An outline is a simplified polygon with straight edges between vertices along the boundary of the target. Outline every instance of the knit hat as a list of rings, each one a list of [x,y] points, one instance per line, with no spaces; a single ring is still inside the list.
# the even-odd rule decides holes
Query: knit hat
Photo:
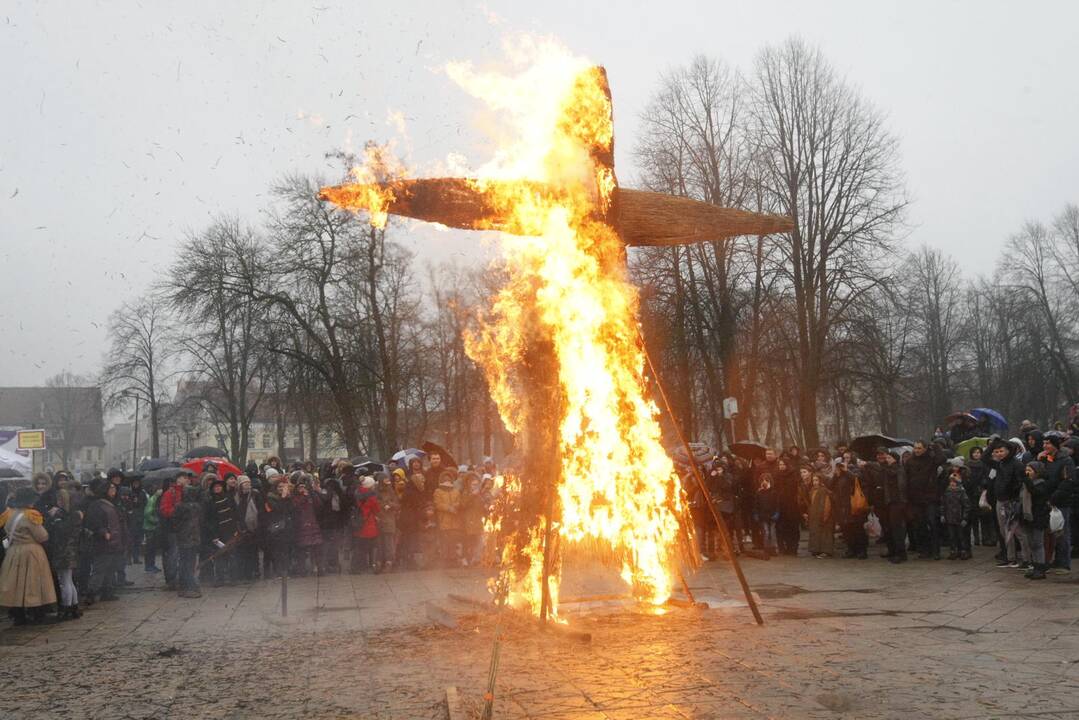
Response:
[[[951,466],[960,468],[965,467],[965,459],[961,456],[954,456],[956,457],[949,458],[946,462]]]
[[[361,487],[364,489],[372,489],[375,485],[375,479],[371,476],[364,476],[361,482]]]
[[[282,473],[273,467],[267,467],[264,472],[264,475],[267,480],[271,480]]]
[[[238,475],[237,478],[237,486],[242,488],[245,484],[250,487],[251,483],[250,478],[246,475]]]
[[[1044,477],[1044,472],[1045,468],[1044,464],[1038,461],[1032,461],[1027,463],[1026,467],[1033,469],[1035,477]]]

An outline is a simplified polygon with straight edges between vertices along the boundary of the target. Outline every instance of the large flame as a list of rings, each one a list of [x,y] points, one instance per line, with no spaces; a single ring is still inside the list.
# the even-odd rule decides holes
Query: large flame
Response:
[[[590,549],[620,565],[621,575],[637,597],[658,604],[670,597],[684,508],[672,462],[662,448],[657,408],[645,397],[644,360],[637,329],[638,294],[626,276],[623,243],[608,221],[614,187],[612,109],[604,71],[554,43],[525,38],[514,43],[514,73],[479,71],[466,62],[448,65],[447,74],[469,93],[482,100],[505,126],[499,127],[497,152],[472,181],[500,221],[491,228],[510,228],[521,234],[502,234],[503,258],[509,277],[474,334],[466,338],[466,351],[483,367],[502,418],[510,431],[532,433],[539,422],[556,428],[554,455],[557,503],[531,508],[532,523],[503,547],[504,567],[510,568],[510,603],[538,612],[542,586],[545,513],[550,512],[560,547]],[[526,378],[534,369],[535,352],[549,356],[555,417],[537,417],[536,384]],[[346,207],[371,207],[373,221],[382,222],[393,188],[356,187],[366,197],[326,197]],[[377,156],[367,158],[376,171],[358,170],[357,179],[369,182],[385,159]],[[559,562],[552,563],[551,610],[557,607]],[[522,483],[530,480],[526,466]]]
[[[450,65],[449,76],[493,109],[506,112],[517,128],[490,164],[480,170],[480,178],[538,180],[566,192],[537,194],[532,183],[489,183],[487,189],[499,193],[497,201],[529,235],[504,235],[502,245],[510,280],[498,295],[479,333],[467,340],[466,349],[484,367],[502,418],[516,432],[529,417],[516,377],[537,333],[552,339],[564,415],[558,419],[561,462],[558,485],[560,519],[555,528],[564,544],[598,546],[621,561],[621,575],[637,596],[659,604],[670,596],[682,505],[672,462],[662,448],[655,404],[645,398],[644,359],[637,337],[637,293],[626,277],[623,244],[611,226],[603,222],[616,181],[610,166],[595,159],[613,152],[612,112],[602,71],[550,42],[530,45],[525,70],[513,75],[474,72],[469,65]],[[542,559],[541,523],[526,547],[517,549],[532,558],[528,571],[517,578],[513,591],[533,608],[538,608]],[[537,318],[543,327],[529,326]]]

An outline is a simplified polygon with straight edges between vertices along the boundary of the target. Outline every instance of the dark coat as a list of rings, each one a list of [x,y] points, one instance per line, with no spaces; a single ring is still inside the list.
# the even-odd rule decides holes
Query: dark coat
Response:
[[[227,544],[238,532],[239,526],[235,501],[225,490],[220,495],[211,491],[206,501],[206,530],[210,540],[216,539]]]
[[[201,497],[201,490],[193,485],[183,489],[182,500],[173,512],[172,521],[173,528],[179,548],[199,548],[202,543],[202,527],[204,520],[205,512]]]
[[[799,523],[801,515],[799,500],[799,486],[800,480],[799,473],[793,468],[774,476],[775,483],[774,487],[776,499],[776,505],[780,515],[780,519]]]
[[[321,498],[316,494],[310,493],[306,495],[297,492],[291,497],[292,509],[292,515],[296,544],[301,547],[308,547],[322,544],[323,539],[318,520],[318,511],[321,505]]]
[[[321,505],[318,518],[320,526],[323,530],[339,530],[347,525],[350,512],[350,504],[346,492],[337,479],[333,478],[327,480],[321,492]],[[337,509],[333,509],[334,499],[336,497]]]
[[[47,551],[51,567],[57,571],[76,568],[82,532],[83,522],[78,511],[67,512],[57,507],[55,514],[46,515],[45,525],[49,535]]]
[[[1048,528],[1050,512],[1048,501],[1049,495],[1047,482],[1039,476],[1032,480],[1024,475],[1021,483],[1031,495],[1032,521],[1026,521],[1020,508],[1018,519],[1022,525],[1044,530]]]
[[[1017,500],[1024,476],[1024,465],[1012,455],[1000,462],[990,461],[990,474],[996,476],[991,479],[993,486],[993,495],[996,501],[1005,502]]]
[[[1044,461],[1046,484],[1049,504],[1061,508],[1072,508],[1076,503],[1076,494],[1079,489],[1076,482],[1076,468],[1073,459],[1059,452],[1052,462]]]
[[[126,546],[124,532],[124,526],[119,509],[110,501],[104,498],[99,498],[91,502],[87,509],[85,521],[85,527],[93,535],[92,552],[96,554],[122,553]]]
[[[292,537],[292,504],[289,499],[283,498],[272,491],[266,496],[261,517],[262,528],[269,542],[277,544],[290,542]]]
[[[968,519],[972,504],[969,496],[966,490],[960,485],[954,489],[950,488],[945,491],[943,501],[943,513],[946,525],[960,525]]]
[[[907,500],[912,503],[921,505],[940,504],[942,491],[939,469],[944,460],[942,454],[934,448],[929,448],[920,456],[913,454],[909,455],[904,462],[907,480]]]

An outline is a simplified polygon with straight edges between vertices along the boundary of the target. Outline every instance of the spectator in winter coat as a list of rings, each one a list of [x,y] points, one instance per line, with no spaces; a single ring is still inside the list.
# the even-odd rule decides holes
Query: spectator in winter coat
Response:
[[[969,533],[967,529],[970,517],[970,510],[971,502],[966,490],[963,486],[963,468],[958,465],[951,465],[948,488],[945,492],[943,502],[943,516],[952,548],[948,560],[960,559],[966,560],[971,558]]]
[[[809,508],[805,518],[809,529],[809,551],[815,557],[820,558],[831,557],[834,551],[834,531],[833,496],[826,483],[823,474],[814,472],[811,477]]]
[[[992,484],[996,501],[995,510],[1002,547],[998,560],[998,567],[1018,567],[1014,534],[1016,521],[1019,510],[1019,493],[1022,486],[1024,470],[1022,464],[1015,458],[1016,448],[1010,441],[998,440],[992,444],[989,479]]]
[[[801,524],[801,513],[799,501],[799,473],[784,460],[777,462],[774,488],[776,499],[776,505],[779,515],[776,525],[776,531],[778,550],[780,554],[796,556],[800,542]]]
[[[918,548],[920,558],[939,560],[941,544],[939,519],[942,493],[941,482],[939,477],[940,467],[944,462],[944,458],[937,448],[930,448],[921,440],[914,443],[912,454],[904,461],[907,479],[907,496],[910,514],[913,519],[910,528]]]
[[[479,563],[482,557],[484,536],[484,521],[490,506],[493,500],[488,492],[485,492],[483,480],[473,472],[466,472],[462,477],[465,483],[465,490],[461,497],[461,506],[460,513],[462,521],[463,565],[471,565]]]
[[[993,507],[995,500],[988,476],[989,469],[985,461],[983,448],[975,447],[970,451],[966,466],[969,472],[969,481],[971,485],[971,490],[979,494],[974,498],[972,527],[978,525],[974,532],[974,541],[983,546],[997,546],[997,524]],[[989,508],[984,508],[981,504],[981,498],[984,491]]]
[[[123,520],[120,510],[117,506],[118,487],[107,480],[97,480],[91,488],[96,498],[88,507],[85,522],[86,527],[92,537],[93,567],[90,583],[91,597],[106,601],[117,600],[115,585],[117,574],[125,562],[127,545]],[[88,597],[88,605],[93,601]]]
[[[60,594],[58,617],[62,620],[80,618],[81,614],[77,589],[73,581],[73,574],[78,562],[78,552],[82,534],[83,516],[82,512],[72,509],[69,494],[65,489],[55,493],[56,503],[45,508],[45,526],[49,533],[48,548],[47,552],[52,569],[56,576]]]
[[[320,494],[321,502],[319,516],[319,524],[323,541],[323,549],[322,572],[327,573],[340,573],[340,552],[348,525],[351,506],[346,493],[339,480],[334,477],[329,477],[321,486]]]
[[[32,488],[19,488],[9,500],[10,507],[0,514],[0,524],[10,542],[0,567],[0,605],[8,608],[14,624],[21,625],[30,621],[39,622],[44,618],[45,608],[57,601],[48,559],[43,545],[50,539],[41,514],[33,508],[37,495]]]
[[[845,541],[847,548],[844,558],[867,559],[868,541],[864,525],[868,514],[868,506],[864,507],[855,512],[851,505],[857,489],[861,489],[860,480],[843,461],[837,461],[833,478],[835,518]],[[866,492],[862,489],[862,498]]]
[[[162,492],[161,487],[151,487],[148,492],[147,502],[143,509],[141,521],[145,546],[144,551],[144,573],[155,573],[160,572],[160,568],[155,564],[159,548],[161,547],[160,534],[161,521],[158,513],[158,509]]]
[[[199,551],[202,546],[205,511],[200,487],[188,486],[183,488],[180,505],[174,509],[172,520],[174,527],[179,556],[178,567],[178,575],[179,597],[192,599],[202,597],[196,573],[196,567]]]
[[[177,590],[179,576],[178,572],[179,556],[179,549],[175,527],[174,518],[175,512],[183,502],[183,490],[188,486],[195,476],[193,471],[185,469],[177,477],[174,484],[165,489],[159,501],[158,509],[161,520],[161,526],[158,533],[164,532],[164,573],[166,584],[166,589]]]
[[[438,531],[439,558],[444,565],[451,565],[459,563],[458,546],[460,542],[461,528],[461,521],[459,516],[460,504],[460,494],[454,485],[454,475],[447,471],[442,473],[438,486],[433,495],[433,501]]]
[[[380,473],[378,480],[378,492],[377,497],[380,507],[377,519],[381,567],[382,571],[391,571],[395,563],[398,538],[397,525],[397,520],[400,509],[400,501],[393,484],[393,479],[385,473]]]
[[[360,486],[354,498],[355,513],[357,518],[353,532],[353,546],[351,568],[353,574],[365,573],[375,568],[375,551],[379,534],[378,519],[380,506],[374,478],[366,475],[360,482]]]
[[[881,503],[886,511],[882,524],[887,530],[884,536],[888,545],[887,559],[894,564],[905,562],[907,558],[907,528],[906,524],[907,508],[907,486],[906,469],[887,448],[880,447],[876,448],[876,462],[864,464],[869,474],[876,476],[874,481],[878,489],[874,491],[875,498],[873,504]]]
[[[312,481],[309,475],[301,472],[295,473],[295,492],[292,496],[293,518],[295,541],[292,560],[296,576],[306,576],[309,562],[312,573],[320,574],[320,565],[322,550],[322,535],[318,520],[321,509],[321,496],[316,492],[312,492],[310,485]]]
[[[1070,572],[1072,511],[1079,493],[1079,481],[1076,476],[1076,467],[1072,458],[1061,447],[1060,436],[1050,435],[1044,439],[1043,451],[1038,457],[1044,466],[1049,505],[1060,510],[1064,518],[1064,526],[1062,531],[1056,535],[1054,544],[1051,549],[1053,558],[1051,573],[1064,574]]]
[[[1028,579],[1040,580],[1046,577],[1046,570],[1044,536],[1049,523],[1048,484],[1045,479],[1045,465],[1035,460],[1027,464],[1024,470],[1019,502],[1020,509],[1017,518],[1018,528],[1023,538],[1022,545],[1024,560],[1031,564],[1031,569],[1025,574]]]
[[[210,486],[210,492],[206,501],[206,532],[212,545],[214,586],[218,587],[232,582],[235,576],[234,565],[234,540],[238,532],[238,525],[234,498],[228,493],[226,481],[215,477]]]
[[[252,479],[246,475],[242,475],[237,478],[237,489],[233,497],[236,510],[237,530],[240,535],[235,552],[238,579],[247,582],[254,580],[258,570],[258,552],[260,532],[260,511],[262,500],[260,493],[252,487]]]
[[[290,565],[290,544],[292,540],[292,504],[289,499],[291,488],[285,476],[278,473],[268,478],[270,489],[263,502],[263,510],[260,520],[265,541],[265,550],[269,559],[268,570],[274,577],[281,578],[288,574]]]
[[[773,476],[767,472],[758,477],[758,483],[754,499],[754,519],[761,529],[762,547],[767,555],[775,555],[778,550],[776,538],[776,523],[780,515],[777,503],[777,495],[773,485]]]
[[[400,536],[398,543],[398,561],[413,568],[416,563],[416,554],[422,551],[421,536],[424,532],[428,495],[425,488],[426,478],[420,471],[411,474],[401,494],[401,506],[398,518],[398,531]]]

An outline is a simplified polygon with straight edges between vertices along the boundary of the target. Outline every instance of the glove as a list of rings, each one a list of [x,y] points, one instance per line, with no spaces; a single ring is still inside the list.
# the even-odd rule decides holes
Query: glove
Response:
[[[966,528],[968,525],[968,521],[965,520],[961,522],[961,527]]]

